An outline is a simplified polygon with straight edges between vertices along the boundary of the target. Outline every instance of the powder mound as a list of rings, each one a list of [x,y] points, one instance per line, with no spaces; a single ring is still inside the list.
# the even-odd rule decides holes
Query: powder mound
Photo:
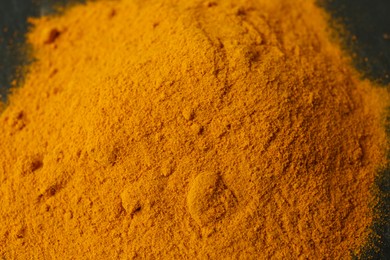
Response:
[[[9,259],[269,259],[347,259],[365,243],[373,219],[371,190],[377,169],[385,162],[386,138],[382,117],[388,102],[386,92],[361,79],[337,44],[330,39],[325,13],[310,0],[205,1],[197,0],[106,1],[100,0],[69,8],[62,15],[32,20],[34,27],[28,35],[35,61],[30,65],[23,85],[11,95],[9,104],[0,116],[0,258]]]

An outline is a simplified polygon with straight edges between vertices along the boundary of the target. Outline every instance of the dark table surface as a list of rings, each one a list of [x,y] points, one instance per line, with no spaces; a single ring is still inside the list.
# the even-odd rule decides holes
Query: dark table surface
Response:
[[[384,84],[390,84],[390,0],[319,0],[324,7],[329,10],[336,21],[344,25],[349,33],[344,36],[346,46],[356,54],[355,61],[356,66],[366,77]],[[24,35],[28,28],[27,17],[44,15],[53,11],[53,4],[64,6],[72,2],[81,2],[85,0],[0,0],[0,99],[5,100],[10,86],[13,79],[19,79],[17,66],[28,62],[26,55],[20,47],[24,40]],[[380,250],[370,250],[364,254],[363,259],[390,259],[390,227],[388,218],[390,217],[390,171],[385,171],[377,181],[377,185],[383,192],[382,202],[377,210],[383,215],[389,217],[382,221],[377,221],[374,226],[375,231],[382,237],[381,241],[375,241]]]

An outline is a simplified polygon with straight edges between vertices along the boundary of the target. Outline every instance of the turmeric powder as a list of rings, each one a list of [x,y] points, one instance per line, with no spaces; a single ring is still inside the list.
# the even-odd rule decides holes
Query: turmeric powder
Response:
[[[108,1],[100,0],[72,7],[61,15],[32,19],[34,26],[28,36],[35,61],[29,67],[23,83],[9,98],[9,103],[0,116],[0,256],[4,259],[344,259],[359,251],[368,238],[373,217],[371,204],[376,201],[370,192],[377,170],[384,165],[387,146],[383,117],[388,101],[387,92],[360,78],[337,42],[330,37],[326,14],[311,0],[238,0],[211,1],[195,0],[128,0]]]

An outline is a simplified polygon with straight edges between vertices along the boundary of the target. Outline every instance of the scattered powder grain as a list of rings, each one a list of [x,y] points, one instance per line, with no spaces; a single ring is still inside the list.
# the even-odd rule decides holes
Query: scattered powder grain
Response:
[[[117,1],[95,1],[67,9],[63,15],[32,20],[34,27],[28,36],[35,61],[28,69],[24,82],[10,97],[10,101],[0,116],[0,258],[10,259],[346,259],[366,242],[373,219],[371,190],[377,169],[385,163],[386,139],[382,118],[387,102],[387,93],[360,79],[337,43],[330,40],[326,16],[313,0],[202,1],[198,0],[121,0]]]

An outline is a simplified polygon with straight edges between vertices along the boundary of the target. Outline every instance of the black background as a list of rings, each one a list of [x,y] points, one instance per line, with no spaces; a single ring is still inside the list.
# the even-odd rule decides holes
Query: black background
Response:
[[[390,84],[390,0],[321,0],[321,5],[328,9],[333,17],[335,22],[344,25],[348,32],[343,34],[345,45],[351,53],[355,53],[355,65],[362,72],[364,76],[383,84]],[[22,80],[21,73],[17,71],[17,66],[28,63],[26,56],[26,48],[21,48],[24,39],[24,35],[28,28],[27,17],[44,15],[53,11],[53,4],[62,6],[75,2],[83,2],[83,0],[0,0],[0,99],[5,100],[12,80]],[[382,191],[381,205],[375,210],[383,216],[381,220],[375,222],[374,229],[383,238],[374,242],[381,250],[367,250],[363,255],[363,259],[390,259],[390,228],[388,219],[390,215],[390,170],[385,170],[377,180],[377,185]],[[390,137],[390,127],[388,133]]]

